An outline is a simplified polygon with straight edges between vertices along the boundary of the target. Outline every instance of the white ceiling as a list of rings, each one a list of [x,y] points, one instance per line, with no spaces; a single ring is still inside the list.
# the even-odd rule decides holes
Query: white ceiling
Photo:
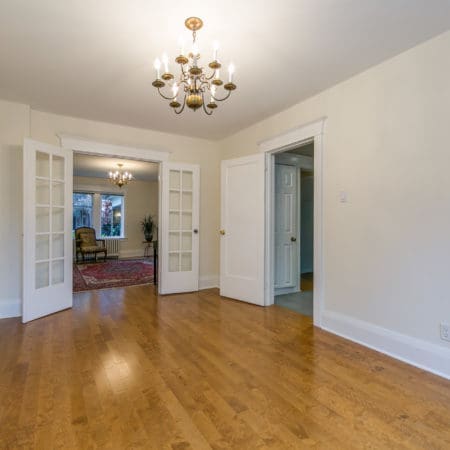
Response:
[[[118,169],[117,163],[122,163],[123,165],[122,169],[132,173],[134,179],[142,181],[153,181],[158,179],[158,174],[159,164],[134,160],[129,160],[99,156],[94,156],[75,153],[74,156],[73,172],[74,176],[78,176],[102,178],[107,178],[109,171],[113,171]]]
[[[86,118],[207,138],[221,138],[290,106],[361,71],[450,28],[450,0],[293,0],[271,1],[255,0],[219,2],[200,0],[163,2],[151,0],[0,0],[0,98],[24,102],[36,109]],[[188,111],[177,117],[150,84],[154,78],[153,60],[165,50],[172,57],[176,55],[177,39],[184,31],[184,18],[198,14],[206,23],[198,35],[198,42],[203,55],[209,59],[213,40],[219,40],[221,49],[219,56],[225,65],[231,60],[235,63],[238,90],[209,117],[200,112]]]

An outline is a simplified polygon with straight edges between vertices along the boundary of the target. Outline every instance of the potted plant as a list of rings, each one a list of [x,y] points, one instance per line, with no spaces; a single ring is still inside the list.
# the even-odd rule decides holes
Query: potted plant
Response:
[[[141,228],[144,234],[145,240],[148,242],[152,242],[153,238],[153,235],[156,230],[156,224],[154,219],[152,215],[150,213],[148,216],[144,216],[144,218],[141,222]]]

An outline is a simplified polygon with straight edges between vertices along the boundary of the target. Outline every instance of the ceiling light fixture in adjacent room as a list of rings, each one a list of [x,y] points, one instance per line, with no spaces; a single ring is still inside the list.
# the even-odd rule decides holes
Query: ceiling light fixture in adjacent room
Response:
[[[111,183],[116,185],[120,188],[125,185],[130,181],[134,178],[133,177],[131,173],[127,171],[122,171],[123,164],[119,163],[116,165],[120,168],[114,172],[112,171],[109,172],[109,179]]]
[[[231,62],[228,68],[228,82],[224,83],[220,76],[221,64],[217,58],[218,44],[214,43],[213,59],[208,65],[211,70],[208,74],[205,69],[199,66],[200,53],[196,41],[196,32],[203,27],[203,21],[197,17],[191,17],[185,20],[185,26],[192,31],[193,40],[191,51],[186,54],[182,43],[179,54],[174,61],[179,64],[181,72],[177,79],[169,70],[169,60],[165,53],[162,60],[156,59],[154,66],[156,71],[156,78],[152,84],[163,98],[170,101],[169,105],[173,108],[176,114],[181,114],[186,105],[194,111],[202,107],[206,115],[211,115],[219,102],[228,99],[232,91],[237,88],[233,82],[234,66]],[[161,89],[166,86],[170,89],[171,95],[163,94]],[[221,97],[217,90],[221,87],[225,88],[225,95]],[[163,70],[161,75],[161,67]]]

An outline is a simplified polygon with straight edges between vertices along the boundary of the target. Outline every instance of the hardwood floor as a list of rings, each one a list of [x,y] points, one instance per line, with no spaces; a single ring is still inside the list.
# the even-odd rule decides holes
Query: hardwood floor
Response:
[[[257,449],[319,448],[330,449],[393,448],[450,449],[450,382],[314,328],[310,319],[280,307],[263,308],[220,298],[216,290],[157,298],[147,285],[121,289],[76,293],[74,308],[24,325],[17,319],[0,320],[0,449],[85,449],[98,448],[121,449]]]

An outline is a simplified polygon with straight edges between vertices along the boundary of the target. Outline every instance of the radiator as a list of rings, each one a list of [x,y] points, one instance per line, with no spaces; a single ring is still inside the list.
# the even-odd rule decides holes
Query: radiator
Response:
[[[116,238],[107,238],[109,239],[105,239],[108,257],[112,256],[119,257],[120,249],[120,239]]]

